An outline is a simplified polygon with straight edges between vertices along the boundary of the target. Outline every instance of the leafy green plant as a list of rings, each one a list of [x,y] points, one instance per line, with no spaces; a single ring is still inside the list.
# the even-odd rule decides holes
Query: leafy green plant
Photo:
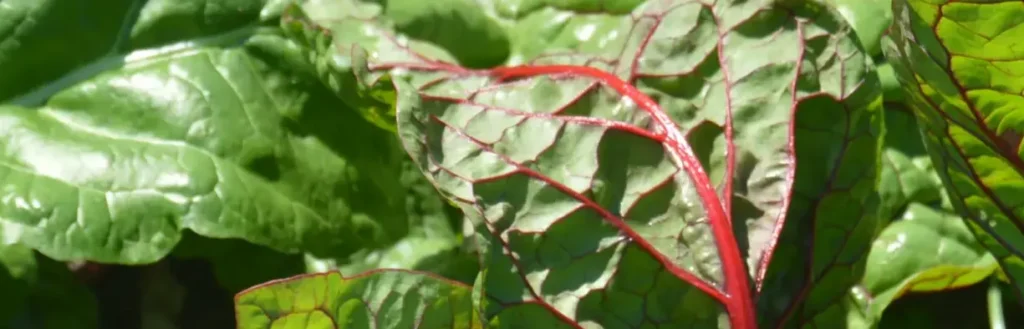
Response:
[[[324,82],[346,92],[344,100],[372,121],[393,115],[406,149],[447,198],[458,204],[473,225],[483,269],[476,283],[480,295],[477,308],[463,307],[455,317],[503,327],[547,325],[562,327],[673,324],[700,327],[790,327],[841,321],[845,305],[835,304],[859,278],[870,241],[878,229],[877,165],[882,127],[880,89],[871,65],[841,18],[825,7],[812,4],[733,3],[710,6],[688,1],[651,1],[613,13],[572,18],[538,32],[536,22],[551,20],[560,10],[531,10],[499,16],[495,24],[505,24],[512,44],[507,58],[523,64],[476,70],[457,65],[456,48],[423,36],[413,41],[397,33],[401,24],[389,17],[390,8],[355,2],[307,3],[304,11],[294,6],[285,13],[284,28],[305,42]],[[403,280],[392,281],[411,298],[364,299],[362,293],[328,293],[321,299],[296,292],[389,288],[369,283],[394,279],[363,277],[349,281],[330,275],[283,281],[240,294],[238,312],[243,326],[261,327],[270,322],[326,316],[337,323],[371,321],[382,327],[401,328],[416,320],[448,327],[453,316],[409,306],[417,300],[448,282],[417,280],[416,291],[406,291]],[[474,22],[486,17],[487,8],[468,13],[456,0],[447,6],[453,19]],[[541,52],[514,36],[556,33]],[[776,51],[780,57],[768,59],[755,53]],[[589,29],[595,35],[576,36]]]
[[[919,122],[924,140],[928,145],[931,156],[959,214],[968,220],[968,225],[983,245],[991,251],[1020,293],[1019,283],[1024,273],[1020,251],[1024,243],[1024,233],[1016,199],[1022,187],[1019,126],[1015,119],[1024,101],[1020,97],[1021,87],[1018,68],[1024,57],[1014,48],[1024,34],[1020,20],[1024,7],[1020,2],[957,2],[949,1],[929,2],[909,0],[894,3],[895,22],[892,39],[885,48]]]
[[[0,6],[0,183],[0,290],[5,292],[0,328],[133,328],[132,315],[111,312],[110,287],[137,286],[140,328],[224,328],[231,319],[205,320],[234,292],[238,328],[834,328],[974,328],[986,317],[994,329],[1013,326],[1018,307],[1003,308],[1002,281],[1017,282],[1012,210],[1014,153],[1014,59],[1020,3],[904,0],[717,0],[433,0],[116,0],[94,5],[59,0],[14,0]],[[935,314],[947,299],[934,293],[952,291],[986,307],[952,310],[970,320],[954,322]],[[118,271],[136,271],[139,282],[119,282]],[[215,283],[195,283],[198,274]]]

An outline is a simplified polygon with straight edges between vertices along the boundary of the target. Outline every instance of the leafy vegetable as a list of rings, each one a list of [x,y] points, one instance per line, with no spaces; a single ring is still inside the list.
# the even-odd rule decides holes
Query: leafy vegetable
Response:
[[[240,328],[733,328],[811,328],[976,327],[987,318],[993,328],[1018,327],[1024,312],[1001,306],[1003,299],[1022,301],[1024,231],[1016,206],[1024,167],[1015,110],[1024,106],[1019,75],[1024,4],[1006,1],[900,0],[572,0],[123,0],[103,1],[11,0],[0,3],[0,259],[0,328],[166,327],[195,329],[230,326],[227,295],[233,293]],[[96,272],[82,285],[81,263],[103,269],[114,263],[141,265]],[[976,307],[933,314],[970,298]],[[1000,294],[1007,275],[1019,294]],[[127,317],[110,312],[131,305]]]
[[[893,2],[896,21],[892,33],[892,40],[885,49],[906,92],[908,102],[917,117],[933,160],[958,212],[969,221],[969,226],[982,244],[990,250],[1019,290],[1024,276],[1024,261],[1021,257],[1024,244],[1024,226],[1019,209],[1019,196],[1024,194],[1024,162],[1021,158],[1020,140],[1019,109],[1024,106],[1018,68],[1024,59],[1016,46],[1024,36],[1020,18],[1024,16],[1024,4],[1017,2],[982,2],[898,0]]]
[[[833,322],[845,315],[833,311],[833,303],[859,280],[865,253],[877,229],[877,184],[881,126],[879,85],[871,64],[836,13],[812,3],[723,1],[711,6],[694,1],[646,1],[630,12],[611,10],[584,15],[581,10],[598,2],[577,2],[575,6],[534,7],[508,14],[497,3],[452,10],[461,15],[488,15],[505,27],[511,44],[508,66],[475,70],[457,64],[459,49],[437,35],[419,34],[417,40],[395,32],[394,10],[356,1],[306,2],[306,16],[295,7],[285,10],[284,27],[304,44],[323,81],[369,120],[389,129],[388,118],[394,117],[405,147],[427,176],[470,218],[482,256],[479,309],[484,322],[498,326],[604,327],[663,325],[695,327],[799,327]],[[557,41],[533,49],[515,37],[538,29],[531,16],[547,17],[553,12],[572,14],[550,26]],[[305,277],[240,293],[239,302],[271,293],[297,293],[295,286],[314,285],[318,278]],[[265,326],[270,321],[240,308],[242,326]],[[290,309],[264,308],[286,327]],[[337,304],[349,298],[326,293],[321,303]],[[337,324],[359,318],[332,313]],[[437,30],[455,29],[440,19]],[[384,272],[363,279],[398,275]]]
[[[997,266],[994,258],[979,244],[960,217],[953,214],[950,203],[919,136],[919,131],[913,116],[908,109],[897,103],[887,103],[886,116],[887,131],[879,191],[883,199],[882,214],[892,220],[873,243],[862,284],[853,291],[865,299],[865,321],[872,324],[882,318],[884,310],[897,298],[911,292],[932,292],[959,288],[979,282],[993,273]]]
[[[4,196],[0,202],[0,231],[7,237],[56,259],[127,263],[151,263],[165,256],[178,242],[184,229],[213,238],[238,238],[289,252],[305,251],[324,256],[344,256],[359,249],[386,246],[405,236],[413,225],[404,210],[404,188],[400,178],[405,157],[394,138],[347,111],[338,111],[335,96],[317,82],[293,43],[281,37],[278,27],[259,25],[261,21],[276,24],[275,7],[252,1],[239,1],[237,5],[203,6],[203,1],[162,1],[110,3],[98,7],[63,1],[18,1],[2,6],[0,22],[29,21],[4,39],[13,48],[0,48],[0,65],[7,74],[0,78],[0,86],[16,85],[34,89],[0,106],[0,166]],[[81,19],[125,23],[102,31],[117,40],[89,40],[89,46],[68,56],[46,48],[78,38],[84,29],[74,27]],[[26,92],[25,88],[0,88],[5,92]],[[37,71],[21,74],[22,67]],[[72,66],[90,63],[72,72]],[[37,36],[52,34],[51,40]]]
[[[268,328],[272,326],[280,328],[371,328],[392,329],[417,328],[429,329],[452,328],[480,328],[478,313],[474,311],[470,287],[439,278],[416,273],[399,271],[369,273],[360,277],[344,278],[338,273],[318,274],[272,282],[239,295],[237,306],[239,318],[245,320],[238,328],[243,329]]]
[[[893,300],[906,293],[914,291],[938,291],[958,288],[977,283],[988,277],[997,267],[995,260],[983,247],[979,246],[973,236],[959,217],[944,214],[920,204],[912,204],[902,219],[887,228],[876,241],[868,260],[869,264],[865,279],[868,290],[874,292],[872,305],[878,313]]]

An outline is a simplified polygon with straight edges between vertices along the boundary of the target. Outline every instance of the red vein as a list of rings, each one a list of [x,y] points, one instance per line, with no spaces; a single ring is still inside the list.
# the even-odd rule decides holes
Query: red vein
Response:
[[[637,106],[651,116],[657,129],[656,133],[665,137],[657,141],[665,145],[670,155],[680,163],[689,176],[708,213],[713,235],[721,258],[725,283],[726,297],[721,299],[729,315],[730,321],[734,328],[743,329],[752,329],[756,327],[753,302],[747,278],[747,272],[739,248],[732,230],[730,217],[726,211],[707,175],[677,126],[655,101],[628,83],[608,72],[590,67],[566,65],[549,65],[545,66],[528,66],[495,68],[489,72],[500,80],[509,78],[556,74],[570,74],[594,78],[633,101]],[[637,242],[645,241],[639,238]]]
[[[732,206],[733,184],[735,169],[735,148],[733,122],[733,106],[731,98],[732,86],[727,63],[727,59],[724,54],[725,33],[722,30],[721,24],[718,20],[717,16],[713,15],[715,21],[718,37],[716,45],[716,55],[722,73],[725,97],[725,129],[726,148],[725,152],[726,162],[726,167],[723,190],[723,206],[726,213],[731,214]],[[729,221],[731,226],[731,216]]]
[[[1006,140],[999,138],[986,121],[984,116],[968,95],[968,88],[956,76],[952,69],[951,63],[949,68],[939,65],[949,76],[960,97],[965,103],[975,120],[978,128],[987,138],[990,148],[1005,159],[1018,174],[1024,175],[1024,162],[1014,149],[1009,144]],[[954,56],[962,56],[951,51],[945,41],[939,43],[948,56],[948,61],[952,60]],[[941,39],[936,26],[932,26],[932,30],[936,37]],[[935,24],[942,20],[947,19],[945,14],[940,14],[937,20]],[[940,13],[941,13],[947,3],[938,5]],[[961,126],[966,126],[954,121],[950,121]],[[954,20],[948,20],[956,23]]]
[[[748,281],[747,268],[732,230],[731,219],[702,166],[677,126],[667,114],[654,100],[631,85],[611,73],[592,67],[572,65],[548,65],[501,67],[488,70],[472,70],[448,64],[438,65],[431,63],[401,63],[376,66],[372,69],[388,69],[397,68],[427,71],[446,71],[456,75],[489,75],[500,81],[512,79],[545,75],[571,75],[589,77],[597,80],[631,100],[642,110],[652,117],[656,130],[652,139],[664,145],[674,161],[681,165],[688,175],[704,204],[721,261],[725,280],[725,294],[707,292],[722,302],[729,316],[730,322],[735,329],[753,329],[757,328],[752,295]],[[674,274],[699,288],[705,282],[682,270],[677,270]],[[645,239],[639,238],[633,240],[640,244],[647,243]],[[665,258],[659,252],[651,252],[657,258]]]
[[[642,248],[648,251],[670,272],[691,283],[697,288],[717,299],[722,300],[729,299],[721,291],[694,275],[680,268],[674,264],[638,233],[634,230],[621,218],[613,214],[592,200],[573,190],[569,187],[534,170],[521,165],[507,156],[493,150],[489,145],[470,136],[460,129],[433,117],[436,121],[475,144],[482,149],[498,157],[508,164],[516,168],[514,172],[508,174],[519,173],[540,180],[577,200],[587,207],[596,212]]]
[[[662,134],[652,133],[636,126],[621,122],[590,117],[570,115],[558,115],[550,113],[542,113],[528,112],[488,105],[463,99],[448,97],[426,95],[421,97],[425,99],[437,100],[454,103],[480,107],[486,110],[490,110],[512,115],[528,116],[532,118],[555,119],[560,121],[578,124],[584,126],[591,126],[604,127],[630,133],[650,139],[655,140],[660,140],[664,138]]]
[[[787,150],[791,158],[788,164],[790,168],[786,173],[786,181],[789,185],[787,189],[787,196],[783,198],[781,209],[775,220],[768,244],[763,250],[755,276],[755,284],[758,292],[762,289],[765,276],[782,232],[787,212],[791,203],[797,163],[794,158],[796,153],[795,145],[796,119],[790,121],[788,127]],[[790,117],[796,118],[799,103],[798,88],[804,58],[805,48],[803,21],[798,21],[796,29],[799,48],[798,52],[799,56],[796,62],[793,79],[790,85],[791,100]]]

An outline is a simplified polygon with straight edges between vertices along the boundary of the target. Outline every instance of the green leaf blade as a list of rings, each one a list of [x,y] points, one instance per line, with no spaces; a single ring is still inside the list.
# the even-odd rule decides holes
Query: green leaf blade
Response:
[[[1024,60],[1017,43],[1024,35],[1024,22],[1019,21],[1024,12],[1024,5],[1016,2],[926,2],[908,0],[895,2],[894,6],[898,19],[893,35],[893,42],[885,49],[922,127],[929,150],[957,211],[969,221],[969,226],[979,239],[994,255],[1020,291],[1024,272],[1024,224],[1020,196],[1024,191],[1024,164],[1020,150],[1020,108],[1024,107],[1024,98],[1019,95],[1024,88],[1016,77],[1018,68]]]
[[[865,288],[873,295],[872,308],[879,317],[884,308],[892,301],[907,293],[937,291],[960,288],[980,282],[991,275],[998,267],[994,258],[976,240],[964,221],[959,217],[914,202],[907,209],[900,220],[887,227],[875,241],[868,259],[868,270],[864,276]]]
[[[136,264],[156,261],[172,250],[184,228],[213,238],[240,238],[288,252],[304,250],[323,255],[342,255],[359,247],[382,246],[406,235],[409,230],[400,175],[403,155],[393,137],[349,113],[327,107],[334,97],[299,74],[278,70],[269,65],[277,59],[258,47],[288,48],[287,40],[263,35],[262,42],[246,47],[187,49],[129,63],[124,69],[100,75],[55,94],[42,109],[3,106],[0,115],[5,152],[0,162],[11,197],[6,199],[0,226],[24,243],[58,259],[85,259]],[[358,145],[343,142],[354,137],[364,141]],[[331,122],[342,122],[346,129],[339,130]]]
[[[808,288],[834,280],[848,287],[856,283],[859,275],[833,263],[864,256],[879,219],[875,216],[880,102],[877,81],[870,79],[870,64],[836,14],[820,15],[810,7],[798,7],[814,22],[803,25],[785,10],[768,10],[758,2],[716,7],[685,1],[649,1],[625,19],[602,13],[592,36],[552,43],[550,51],[514,45],[512,63],[526,65],[488,70],[464,69],[426,40],[409,40],[386,33],[387,20],[368,9],[350,14],[326,15],[313,2],[306,5],[310,18],[297,11],[291,15],[294,38],[305,39],[318,50],[317,61],[359,64],[340,68],[339,86],[362,78],[362,91],[393,84],[398,85],[398,128],[408,150],[447,197],[458,202],[477,225],[477,240],[487,251],[485,266],[541,273],[552,267],[540,255],[508,262],[501,257],[550,253],[564,268],[585,258],[612,267],[629,248],[615,247],[616,230],[637,232],[630,239],[665,271],[693,284],[707,298],[722,281],[722,263],[709,225],[686,219],[706,211],[699,202],[672,204],[673,200],[697,198],[689,177],[648,134],[632,127],[650,125],[642,111],[582,73],[564,76],[556,70],[563,65],[583,65],[636,81],[636,88],[654,95],[691,141],[712,144],[712,151],[697,149],[719,193],[730,194],[731,184],[722,183],[732,170],[744,170],[734,190],[745,194],[733,199],[746,212],[753,197],[760,202],[753,213],[766,219],[739,233],[759,238],[748,245],[760,257],[785,213],[796,214],[795,227],[813,227],[818,218],[852,204],[863,207],[832,220],[843,228],[809,232],[793,229],[779,245],[803,267],[813,275],[772,280],[771,295]],[[516,288],[500,288],[505,301],[546,301],[570,319],[597,316],[547,293],[544,289],[571,289],[544,284],[544,280],[493,274],[495,283],[484,283],[487,288],[517,280]],[[581,230],[576,221],[602,225],[587,239],[591,253],[564,252],[538,243],[547,232]],[[737,150],[758,155],[730,169],[716,143],[725,144],[725,136],[709,128],[721,128],[730,109],[745,116],[733,128],[750,134],[733,141]],[[799,122],[796,152],[807,159],[828,158],[807,162],[797,174],[800,194],[816,201],[779,202],[794,197],[785,172],[794,170],[787,125]],[[807,295],[788,296],[788,308],[812,302],[822,309],[846,291],[823,287],[811,302]],[[799,235],[822,234],[821,243],[835,247],[819,254],[801,254]],[[755,55],[767,51],[765,38],[776,38],[801,47],[785,47],[786,62]],[[790,319],[773,312],[772,319],[794,325],[814,320],[820,310],[811,310]],[[705,319],[722,307],[713,301],[693,313],[693,317]],[[761,122],[745,111],[762,110],[770,106],[771,119]],[[722,83],[716,66],[734,70],[735,80]],[[615,326],[616,321],[602,316],[600,325]],[[601,285],[618,279],[593,276]],[[724,37],[726,54],[715,54]],[[666,232],[685,231],[676,238]],[[849,241],[846,249],[834,241]],[[745,184],[757,184],[753,193]],[[764,266],[755,259],[751,267]]]
[[[457,328],[464,329],[483,328],[480,318],[474,310],[471,287],[426,274],[406,271],[389,270],[369,272],[358,276],[346,278],[335,272],[298,276],[266,283],[242,292],[236,296],[236,312],[240,329],[269,328],[295,329],[306,328],[422,328],[426,329]]]

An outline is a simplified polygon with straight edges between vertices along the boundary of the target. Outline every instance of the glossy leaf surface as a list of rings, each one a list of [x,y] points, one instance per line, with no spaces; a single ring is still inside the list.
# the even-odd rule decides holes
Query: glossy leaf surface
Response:
[[[890,302],[910,292],[920,292],[939,291],[960,288],[977,283],[989,277],[998,266],[991,254],[978,243],[963,221],[957,216],[941,212],[921,204],[912,204],[900,220],[887,227],[875,242],[868,260],[868,270],[865,274],[865,288],[873,295],[872,308],[878,316]]]
[[[905,316],[897,313],[902,309],[889,311],[889,306],[897,299],[914,292],[937,292],[960,288],[976,283],[992,274],[998,267],[995,260],[973,236],[960,216],[956,215],[923,142],[913,112],[903,104],[892,101],[886,94],[885,115],[886,133],[879,190],[883,201],[880,214],[889,222],[871,246],[863,282],[852,290],[851,297],[860,301],[862,307],[848,317],[849,328],[875,328],[881,319]],[[897,93],[903,93],[895,80]]]
[[[979,241],[990,250],[1019,289],[1024,279],[1024,223],[1021,210],[1021,197],[1024,193],[1024,162],[1021,158],[1020,140],[1022,129],[1019,118],[1024,104],[1020,74],[1024,56],[1019,49],[1024,30],[1020,17],[1024,17],[1024,3],[1016,1],[939,1],[895,0],[893,13],[897,18],[892,35],[893,42],[886,47],[886,54],[890,59],[921,126],[933,160],[958,212],[969,220],[969,227],[979,237]]]
[[[405,211],[405,188],[400,179],[405,156],[394,136],[369,124],[337,104],[336,96],[321,86],[293,43],[280,37],[275,14],[281,4],[265,6],[263,1],[224,1],[219,5],[209,1],[106,2],[95,8],[72,1],[14,1],[0,6],[0,25],[18,21],[30,22],[4,37],[0,51],[0,95],[21,94],[0,107],[0,230],[7,237],[57,259],[144,264],[162,258],[177,244],[184,229],[214,238],[237,238],[289,252],[303,250],[321,255],[342,256],[359,248],[383,247],[406,235],[413,224]],[[54,43],[88,42],[80,52],[47,51]],[[83,19],[123,25],[88,31],[75,26]],[[117,38],[100,43],[89,32]],[[24,67],[35,73],[19,74]]]

